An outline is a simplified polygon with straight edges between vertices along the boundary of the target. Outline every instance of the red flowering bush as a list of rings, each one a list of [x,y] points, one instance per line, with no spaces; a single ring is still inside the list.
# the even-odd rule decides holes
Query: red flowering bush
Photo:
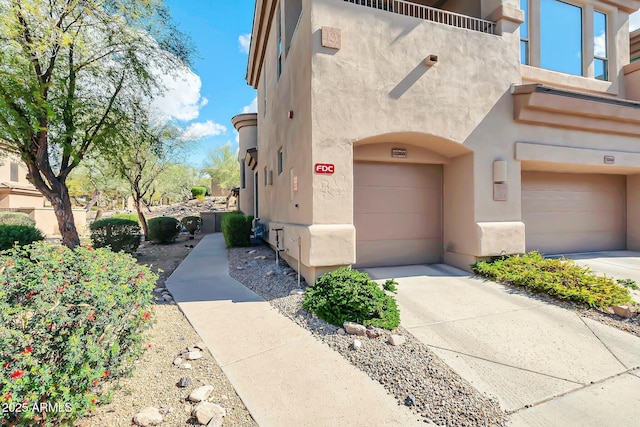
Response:
[[[109,397],[101,391],[103,383],[127,374],[142,351],[141,333],[151,325],[150,307],[152,302],[152,290],[158,276],[145,266],[139,266],[131,256],[102,249],[78,248],[71,250],[63,246],[43,243],[36,243],[30,246],[12,249],[0,254],[0,408],[0,425],[32,425],[49,426],[68,425]]]

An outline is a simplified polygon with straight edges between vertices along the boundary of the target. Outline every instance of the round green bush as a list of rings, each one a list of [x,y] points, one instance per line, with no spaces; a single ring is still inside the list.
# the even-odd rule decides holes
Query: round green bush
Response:
[[[44,240],[44,236],[40,230],[32,226],[24,225],[0,225],[0,251],[10,249],[15,245],[20,246],[28,245],[36,241]]]
[[[90,226],[92,243],[95,248],[110,247],[112,251],[116,252],[123,251],[127,253],[132,254],[136,252],[140,244],[142,236],[141,228],[138,222],[129,219],[117,218],[108,218],[93,222]]]
[[[391,296],[386,294],[383,289],[365,273],[356,271],[348,267],[343,267],[329,273],[324,274],[316,280],[315,284],[306,289],[303,308],[314,313],[328,322],[337,326],[342,326],[344,322],[356,322],[366,326],[374,326],[391,330],[396,328],[400,323],[399,311],[395,299]]]
[[[35,227],[36,223],[34,219],[29,216],[28,214],[20,212],[0,212],[0,225],[21,225]]]
[[[253,216],[246,216],[240,212],[232,212],[224,215],[221,220],[221,227],[227,247],[243,247],[250,246],[251,242],[250,240]]]
[[[200,230],[202,222],[202,221],[201,217],[195,216],[187,216],[183,218],[182,217],[181,223],[185,228],[192,236],[194,235],[196,231]]]
[[[202,196],[202,197],[206,196],[207,190],[207,188],[203,186],[197,186],[191,188],[191,191],[193,198],[197,198],[198,196]]]
[[[3,411],[0,420],[1,425],[27,426],[31,425],[48,426],[73,425],[74,421],[108,399],[102,387],[105,382],[127,376],[143,349],[141,333],[151,325],[152,290],[158,276],[146,267],[137,265],[132,256],[103,249],[92,250],[81,246],[73,250],[61,245],[40,242],[21,248],[15,248],[0,254],[0,269],[3,275],[0,290],[0,394],[0,404],[14,407],[20,403],[24,408],[45,407],[46,418],[39,419],[43,411]]]
[[[180,223],[176,218],[168,217],[156,217],[148,220],[148,238],[151,242],[164,244],[173,242],[180,233]]]

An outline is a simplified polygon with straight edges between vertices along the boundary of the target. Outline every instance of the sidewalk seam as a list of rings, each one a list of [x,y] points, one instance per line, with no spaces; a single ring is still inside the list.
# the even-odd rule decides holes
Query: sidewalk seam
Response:
[[[587,328],[605,348],[626,370],[630,369],[625,363],[620,360],[616,354],[614,354],[612,350],[607,345],[591,328],[586,322],[583,317],[576,313],[576,315],[582,322]]]
[[[507,411],[508,415],[512,415],[518,412],[536,407],[551,401],[588,388],[593,386],[597,386],[615,378],[620,377],[626,374],[635,375],[631,372],[640,368],[636,367],[631,369],[627,369],[624,371],[596,381],[593,381],[588,384],[584,384],[580,387],[563,393],[558,394],[534,403],[526,405],[522,407],[512,411]]]
[[[531,373],[555,379],[576,384],[583,385],[585,384],[581,382],[559,377],[553,375],[535,371],[530,369],[520,367],[497,361],[474,355],[438,346],[424,343],[429,347],[451,352],[465,356],[495,364]]]
[[[227,367],[252,358],[266,353],[283,347],[304,339],[312,335],[307,335],[301,336],[292,340],[264,350],[258,352],[242,358],[224,364],[220,364],[220,367]]]

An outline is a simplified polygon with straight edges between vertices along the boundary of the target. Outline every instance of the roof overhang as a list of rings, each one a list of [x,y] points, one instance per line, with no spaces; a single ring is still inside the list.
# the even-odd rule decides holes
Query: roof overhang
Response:
[[[253,170],[257,169],[258,157],[258,153],[257,148],[249,148],[246,153],[245,156],[245,163]]]
[[[640,136],[640,103],[616,98],[570,91],[537,84],[526,84],[522,85],[512,85],[511,90],[514,108],[514,121],[523,123],[614,134]]]
[[[246,78],[247,83],[256,89],[261,75],[268,38],[275,13],[277,5],[277,0],[256,0],[251,38]]]

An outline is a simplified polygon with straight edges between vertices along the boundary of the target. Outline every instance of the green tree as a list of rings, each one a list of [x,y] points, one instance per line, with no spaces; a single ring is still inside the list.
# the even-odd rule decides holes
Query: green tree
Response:
[[[122,122],[139,104],[136,99],[151,97],[159,92],[159,74],[174,72],[189,61],[190,49],[185,37],[173,26],[167,8],[161,0],[0,0],[0,138],[19,153],[29,172],[30,180],[51,203],[56,214],[63,244],[69,247],[78,246],[79,238],[74,223],[67,181],[69,175],[92,150],[107,143],[112,136],[120,131]]]
[[[127,124],[126,129],[116,134],[112,143],[101,147],[101,152],[120,177],[128,183],[145,239],[148,237],[148,229],[146,219],[142,210],[142,203],[145,198],[152,198],[154,191],[154,184],[159,175],[167,169],[171,161],[177,161],[181,155],[186,152],[189,142],[180,137],[182,130],[170,125],[154,125],[147,114],[143,116],[137,116]]]
[[[229,190],[240,185],[240,171],[236,152],[231,147],[229,143],[216,148],[208,153],[208,158],[202,170],[209,175],[216,184],[223,190]]]
[[[171,203],[179,201],[184,201],[189,199],[191,195],[190,189],[194,186],[201,184],[202,179],[200,176],[200,171],[192,166],[181,163],[170,162],[162,173],[158,177],[154,183],[154,195],[162,200],[167,200]]]

